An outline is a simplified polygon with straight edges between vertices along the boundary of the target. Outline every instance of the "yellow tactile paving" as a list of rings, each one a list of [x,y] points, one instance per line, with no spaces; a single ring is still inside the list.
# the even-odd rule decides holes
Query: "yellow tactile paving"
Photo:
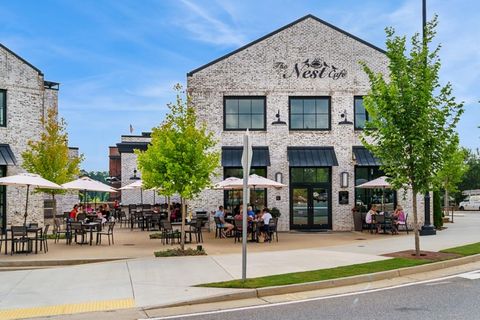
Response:
[[[135,307],[135,300],[130,298],[128,299],[106,300],[74,304],[66,304],[60,305],[26,308],[0,310],[0,320],[17,319],[46,316],[61,315],[88,312],[111,310],[130,308]]]

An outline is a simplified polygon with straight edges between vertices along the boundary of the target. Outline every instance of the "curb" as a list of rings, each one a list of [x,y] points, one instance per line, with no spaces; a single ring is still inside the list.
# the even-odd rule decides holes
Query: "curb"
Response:
[[[297,284],[269,287],[254,289],[241,289],[243,292],[235,292],[227,294],[221,294],[205,298],[189,300],[171,304],[152,306],[143,309],[148,310],[201,304],[228,301],[240,299],[255,298],[284,294],[323,289],[352,285],[369,282],[373,282],[383,280],[410,275],[418,273],[428,272],[453,267],[480,261],[480,254],[454,259],[436,262],[418,266],[402,268],[394,270],[384,271],[376,273],[326,280]]]

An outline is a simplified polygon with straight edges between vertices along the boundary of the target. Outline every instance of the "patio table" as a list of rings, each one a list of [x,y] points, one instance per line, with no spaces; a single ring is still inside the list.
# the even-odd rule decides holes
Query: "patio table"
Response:
[[[94,230],[98,232],[98,227],[99,229],[100,223],[98,222],[90,222],[88,223],[84,223],[82,224],[83,228],[88,229],[90,234],[89,245],[92,246],[93,232]]]
[[[26,229],[27,237],[30,241],[35,241],[35,254],[38,254],[38,246],[39,232],[41,236],[44,230],[40,227],[30,227]],[[5,230],[4,238],[1,240],[5,242],[5,254],[9,254],[7,249],[9,240],[11,242],[13,247],[13,242],[11,238],[8,237],[8,235],[11,231],[11,229],[10,228]],[[33,238],[28,236],[29,232],[30,234],[35,233],[35,237]]]

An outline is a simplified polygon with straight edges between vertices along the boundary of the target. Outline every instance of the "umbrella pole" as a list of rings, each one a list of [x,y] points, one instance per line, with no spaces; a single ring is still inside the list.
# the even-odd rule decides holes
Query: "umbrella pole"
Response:
[[[153,205],[155,205],[155,196],[156,192],[157,191],[153,190]]]
[[[26,226],[26,222],[28,209],[28,205],[29,189],[30,185],[27,185],[26,203],[25,209],[24,220],[24,226]]]
[[[383,186],[382,191],[382,211],[385,212],[384,197],[385,186],[384,188]]]
[[[141,192],[141,204],[143,207],[143,188],[140,188]]]

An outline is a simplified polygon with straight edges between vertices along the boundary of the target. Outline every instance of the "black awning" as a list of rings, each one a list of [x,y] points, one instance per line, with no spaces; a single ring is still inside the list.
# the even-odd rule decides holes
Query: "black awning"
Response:
[[[121,142],[116,145],[118,149],[119,153],[134,153],[134,150],[137,150],[144,151],[148,149],[149,142]]]
[[[338,166],[338,164],[334,149],[333,147],[288,147],[287,151],[288,155],[289,167],[319,167]]]
[[[356,160],[356,165],[359,166],[379,166],[382,164],[380,160],[374,156],[371,152],[364,147],[362,146],[353,146],[353,153]]]
[[[16,165],[16,160],[14,155],[9,145],[7,144],[0,144],[0,165]]]
[[[224,146],[222,149],[222,157],[221,162],[223,167],[242,167],[241,161],[243,149],[243,147],[238,147],[236,146],[232,147],[228,146]],[[263,167],[270,166],[270,160],[269,151],[268,147],[252,147],[253,151],[252,162],[251,167]]]

